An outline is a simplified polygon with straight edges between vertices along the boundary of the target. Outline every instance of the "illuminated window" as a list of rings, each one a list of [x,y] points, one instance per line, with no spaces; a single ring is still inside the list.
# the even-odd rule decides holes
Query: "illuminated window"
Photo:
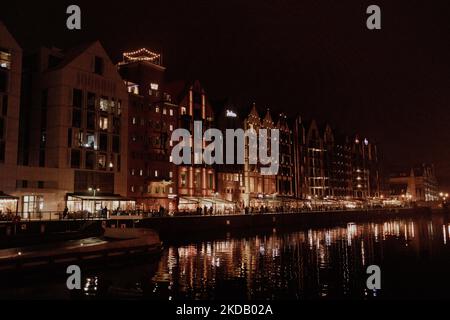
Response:
[[[174,114],[173,109],[170,109],[169,112],[170,116],[173,116]]]
[[[151,83],[150,87],[152,91],[153,90],[157,90],[155,91],[159,90],[159,85],[155,83]]]
[[[136,84],[129,83],[127,84],[128,92],[132,94],[139,95],[139,86]]]
[[[28,214],[41,212],[44,208],[44,200],[43,196],[27,195],[23,197],[23,211],[26,216],[25,217],[25,218],[29,218]]]
[[[160,108],[158,107],[156,107],[155,110],[156,113],[159,113],[160,112]]]
[[[154,173],[155,177],[158,177],[158,171],[156,169]]]
[[[95,147],[95,135],[92,133],[87,133],[86,136],[86,143],[85,147],[87,148],[91,148],[94,149]]]
[[[133,194],[135,191],[135,187],[133,186],[132,185],[130,189]]]
[[[187,109],[184,107],[182,107],[181,110],[181,115],[186,115],[187,113]]]
[[[173,171],[169,172],[169,177],[172,178],[173,178],[173,172],[171,172]]]
[[[122,101],[120,100],[118,100],[117,103],[117,115],[121,116],[119,115],[121,115],[122,108],[121,110],[122,105]]]
[[[167,109],[165,108],[163,108],[163,114],[166,115],[167,113]]]
[[[9,70],[11,67],[11,55],[8,50],[0,48],[0,68],[7,69]]]
[[[173,194],[173,189],[171,186],[169,189],[169,193],[172,194]]]
[[[100,110],[106,112],[108,111],[109,103],[108,98],[105,97],[101,97],[100,100]]]
[[[169,127],[170,131],[173,131],[174,130],[173,125],[170,125]]]
[[[108,118],[106,117],[100,117],[99,121],[99,125],[100,129],[104,130],[108,130]]]
[[[135,125],[136,125],[136,117],[133,117],[132,120],[132,124]]]
[[[180,178],[181,176],[181,187],[186,187],[187,183],[186,177],[186,173],[181,173]]]
[[[142,168],[139,172],[139,175],[142,176],[143,176],[143,172]]]
[[[114,99],[113,98],[110,102],[110,104],[109,108],[110,112],[114,113],[115,112],[115,108],[116,104]]]
[[[106,155],[102,154],[101,153],[98,157],[98,168],[104,170],[102,169],[106,169]]]
[[[135,169],[131,169],[131,175],[134,176],[135,176]]]

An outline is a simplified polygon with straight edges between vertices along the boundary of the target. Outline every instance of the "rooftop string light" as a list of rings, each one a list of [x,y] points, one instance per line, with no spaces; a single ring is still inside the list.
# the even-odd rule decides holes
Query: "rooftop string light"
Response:
[[[126,63],[143,61],[150,62],[154,64],[161,65],[161,54],[156,53],[144,48],[135,51],[123,53],[123,60],[122,64]]]

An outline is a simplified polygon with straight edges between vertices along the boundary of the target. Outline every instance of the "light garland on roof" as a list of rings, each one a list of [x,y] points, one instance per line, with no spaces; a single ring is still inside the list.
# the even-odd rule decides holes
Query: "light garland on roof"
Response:
[[[127,60],[132,62],[137,61],[146,61],[153,62],[158,61],[161,57],[161,55],[144,48],[135,51],[123,53],[124,61]]]

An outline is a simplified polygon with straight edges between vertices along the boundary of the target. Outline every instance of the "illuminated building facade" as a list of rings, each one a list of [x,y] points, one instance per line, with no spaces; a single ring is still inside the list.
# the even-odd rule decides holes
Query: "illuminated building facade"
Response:
[[[13,37],[8,31],[5,25],[0,20],[0,212],[4,213],[11,212],[15,213],[18,209],[18,198],[11,195],[15,191],[17,170],[17,151],[19,127],[20,99],[22,63],[22,49]]]
[[[294,190],[295,186],[294,171],[295,173],[294,158],[294,135],[288,120],[288,117],[284,114],[280,114],[275,127],[280,130],[280,135],[279,148],[280,152],[279,161],[279,171],[276,177],[276,188],[278,197],[288,200],[292,200],[295,196]]]
[[[212,208],[217,212],[221,211],[217,203],[218,197],[216,183],[216,175],[214,166],[205,164],[201,156],[206,146],[206,142],[203,138],[205,131],[215,127],[215,117],[213,109],[208,99],[206,92],[198,80],[191,83],[180,82],[169,84],[169,90],[178,102],[179,108],[179,119],[178,128],[187,129],[192,135],[194,132],[194,122],[201,122],[202,126],[201,136],[201,154],[194,153],[194,148],[191,148],[191,165],[182,165],[178,166],[178,176],[177,180],[178,186],[179,210],[195,210],[195,208]],[[191,139],[191,146],[194,146],[194,134]]]
[[[170,141],[171,134],[176,128],[178,124],[178,107],[172,100],[172,96],[165,91],[165,68],[162,64],[162,55],[144,49],[123,54],[123,61],[118,64],[119,71],[127,86],[129,94],[128,133],[129,147],[128,151],[127,190],[128,197],[136,199],[138,207],[146,211],[157,211],[162,207],[170,212],[175,212],[177,205],[177,183],[176,166],[171,163],[170,158],[172,147]]]
[[[353,197],[358,198],[365,199],[369,197],[380,197],[380,172],[378,158],[378,150],[377,146],[373,144],[366,138],[360,138],[360,136],[356,135],[353,140],[352,147],[352,157],[351,155],[352,165]]]
[[[19,125],[20,99],[22,64],[22,50],[11,34],[8,31],[4,24],[0,20],[0,178],[0,191],[6,193],[11,193],[15,191],[15,185],[17,166],[17,152]]]
[[[276,199],[277,195],[277,190],[276,186],[277,180],[277,175],[261,175],[261,164],[250,164],[256,159],[251,160],[250,148],[247,140],[245,147],[244,181],[245,187],[244,202],[246,206],[255,207],[257,208],[263,206],[276,206],[278,199]],[[266,129],[268,130],[275,129],[275,124],[268,109],[263,117],[262,115],[261,117],[254,103],[250,112],[244,120],[244,130],[254,130],[258,135],[260,129]]]
[[[439,186],[435,174],[435,170],[433,164],[420,164],[408,170],[398,170],[390,174],[389,183],[390,195],[403,199],[419,202],[424,202],[437,201],[440,199],[439,194]]]
[[[381,181],[380,174],[380,165],[377,146],[371,143],[366,139],[362,139],[357,136],[351,138],[334,129],[328,124],[320,125],[315,120],[309,121],[303,121],[298,117],[294,124],[294,148],[296,197],[302,199],[333,199],[378,197],[381,195],[380,188]]]
[[[24,218],[37,217],[44,212],[61,213],[67,204],[70,211],[97,211],[106,206],[110,211],[125,204],[126,187],[127,149],[127,109],[128,97],[126,88],[116,68],[99,42],[93,42],[67,51],[51,48],[41,48],[24,58],[21,104],[18,165],[15,194],[21,199],[21,209]]]
[[[330,188],[328,171],[325,165],[326,156],[327,150],[325,149],[324,140],[317,122],[314,120],[308,123],[305,123],[306,127],[305,146],[304,150],[306,153],[305,170],[308,193],[308,197],[317,198],[324,198],[330,194]]]
[[[234,164],[230,164],[216,165],[217,185],[217,191],[221,199],[223,199],[227,201],[236,203],[237,208],[241,210],[244,208],[244,195],[245,191],[244,174],[244,164],[238,164],[237,157],[239,151],[235,143],[234,158]],[[240,109],[229,103],[225,103],[215,108],[217,116],[217,127],[221,132],[225,133],[227,129],[237,130],[238,129],[243,129],[242,113]],[[224,133],[224,145],[226,145],[228,141],[226,136]]]

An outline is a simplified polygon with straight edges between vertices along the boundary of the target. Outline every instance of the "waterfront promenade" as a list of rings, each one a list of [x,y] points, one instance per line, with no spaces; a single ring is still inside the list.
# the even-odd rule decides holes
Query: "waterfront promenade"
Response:
[[[226,233],[232,231],[268,229],[277,230],[293,228],[312,227],[328,227],[342,224],[363,222],[370,221],[378,221],[391,218],[428,217],[432,215],[433,211],[429,208],[406,208],[402,209],[385,209],[363,210],[341,211],[314,211],[298,213],[277,213],[229,215],[215,216],[188,216],[172,217],[150,218],[141,220],[138,225],[144,228],[149,228],[158,231],[162,240],[175,239],[184,237],[200,236],[205,233]],[[438,213],[445,213],[442,210]]]

